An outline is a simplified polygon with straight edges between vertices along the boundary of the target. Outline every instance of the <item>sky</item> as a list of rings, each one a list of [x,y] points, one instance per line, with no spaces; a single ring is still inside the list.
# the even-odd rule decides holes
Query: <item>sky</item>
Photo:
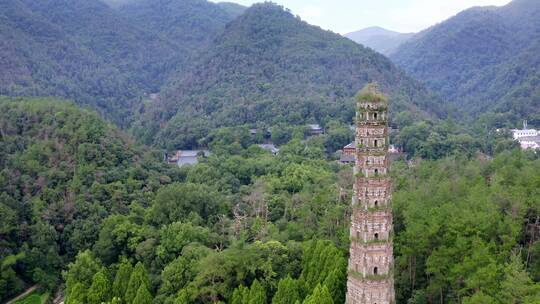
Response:
[[[465,9],[475,6],[504,5],[510,2],[510,0],[271,0],[288,8],[296,15],[311,24],[343,34],[372,26],[378,26],[400,32],[417,32],[430,26],[443,21]],[[263,0],[219,0],[239,3],[247,6]]]

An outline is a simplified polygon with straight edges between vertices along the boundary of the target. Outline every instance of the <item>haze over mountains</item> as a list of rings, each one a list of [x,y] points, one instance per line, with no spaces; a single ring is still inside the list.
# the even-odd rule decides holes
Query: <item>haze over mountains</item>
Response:
[[[387,56],[391,54],[402,44],[414,35],[413,33],[401,33],[385,29],[380,27],[374,26],[375,27],[370,27],[357,31],[346,34],[344,36],[360,44],[364,45],[373,49]]]
[[[392,60],[402,67],[414,77],[423,80],[432,89],[440,93],[450,101],[463,109],[465,113],[476,115],[489,111],[506,113],[506,120],[517,122],[525,118],[540,124],[540,1],[532,0],[515,0],[504,7],[480,7],[469,9],[446,21],[419,33],[407,41],[391,55]]]

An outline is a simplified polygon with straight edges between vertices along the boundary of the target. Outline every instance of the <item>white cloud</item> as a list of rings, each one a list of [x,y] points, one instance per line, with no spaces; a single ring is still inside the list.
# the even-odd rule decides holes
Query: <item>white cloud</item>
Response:
[[[416,32],[443,21],[464,10],[473,6],[505,5],[512,0],[272,0],[290,9],[304,20],[312,24],[343,33],[371,26],[381,26],[393,30],[404,32]],[[222,0],[220,1],[233,1],[247,5],[264,0]],[[211,0],[216,2],[220,0]]]
[[[438,0],[412,0],[406,8],[397,10],[390,9],[388,13],[387,18],[383,18],[390,27],[405,32],[419,31],[437,23],[441,22],[455,15],[464,10],[474,6],[504,5],[510,2],[510,0],[454,0],[450,1]]]
[[[299,14],[301,18],[309,22],[314,21],[320,19],[323,15],[323,11],[320,7],[316,6],[308,6],[301,9],[298,14]]]

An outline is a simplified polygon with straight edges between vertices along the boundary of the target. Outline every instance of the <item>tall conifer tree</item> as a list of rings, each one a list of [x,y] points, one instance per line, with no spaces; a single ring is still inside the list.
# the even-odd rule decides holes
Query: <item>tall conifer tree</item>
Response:
[[[293,304],[300,299],[300,295],[297,281],[293,279],[289,276],[284,279],[280,280],[279,285],[278,283],[278,288],[272,300],[272,304]]]
[[[249,294],[249,302],[246,304],[265,304],[266,302],[266,292],[264,288],[259,282],[258,280],[254,280],[251,287]]]
[[[138,290],[135,298],[132,303],[133,304],[152,304],[152,297],[145,284],[141,284]]]
[[[126,261],[121,263],[116,274],[115,279],[113,285],[113,295],[116,297],[122,298],[125,296],[128,285],[133,269],[131,263]]]
[[[140,287],[143,285],[146,289],[148,291],[150,285],[149,281],[149,277],[147,271],[142,263],[138,262],[134,268],[129,281],[124,299],[125,303],[132,303],[136,296]]]
[[[334,304],[334,302],[330,293],[325,285],[318,284],[316,288],[314,289],[313,293],[304,300],[303,304]]]
[[[99,272],[94,275],[92,284],[88,292],[87,300],[89,304],[100,304],[103,302],[107,302],[110,298],[110,281],[107,272],[106,268],[102,268]]]

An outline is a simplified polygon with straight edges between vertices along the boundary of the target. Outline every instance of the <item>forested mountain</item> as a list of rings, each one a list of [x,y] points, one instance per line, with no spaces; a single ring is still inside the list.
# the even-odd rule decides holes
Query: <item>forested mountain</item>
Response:
[[[385,90],[392,93],[396,112],[407,108],[416,114],[443,113],[435,99],[423,86],[411,80],[384,57],[334,34],[309,25],[278,6],[269,3],[257,5],[250,9],[231,3],[214,3],[204,0],[166,0],[108,1],[108,5],[100,1],[24,0],[8,0],[1,3],[0,40],[3,45],[0,64],[0,95],[21,96],[59,96],[96,109],[106,117],[124,127],[131,126],[133,113],[139,111],[141,102],[149,94],[161,91],[159,102],[148,105],[134,129],[136,134],[146,142],[169,147],[192,147],[214,127],[260,122],[269,124],[286,123],[325,122],[329,116],[350,122],[353,115],[351,97],[364,83],[377,80]]]
[[[373,49],[387,56],[391,54],[402,44],[414,35],[413,33],[401,33],[389,30],[379,27],[370,27],[358,31],[349,33],[344,36],[360,44],[364,45]]]
[[[47,0],[43,1],[7,0],[0,3],[0,41],[5,47],[0,48],[2,60],[0,70],[0,94],[9,95],[49,95],[75,99],[79,103],[89,105],[100,110],[106,116],[120,123],[127,115],[134,99],[143,93],[154,90],[158,87],[163,64],[158,59],[167,58],[174,54],[173,45],[127,23],[104,4],[98,1],[71,1]],[[149,47],[143,46],[142,41]]]
[[[180,58],[187,59],[209,45],[212,41],[224,28],[227,23],[242,13],[244,7],[230,3],[225,3],[217,4],[204,0],[139,0],[128,2],[117,9],[120,14],[135,24],[141,26],[159,36],[163,37],[177,45],[176,52],[181,54]],[[166,63],[166,58],[161,59]]]
[[[169,85],[162,90],[159,101],[147,106],[140,125],[136,126],[136,134],[147,142],[174,148],[194,146],[201,137],[214,127],[247,124],[276,124],[280,123],[299,124],[310,122],[323,122],[332,117],[351,122],[354,114],[352,96],[367,82],[377,81],[393,97],[392,109],[395,113],[406,109],[423,116],[427,110],[432,113],[440,110],[435,98],[421,85],[410,79],[383,56],[338,35],[307,24],[279,6],[269,3],[252,5],[244,14],[227,25],[224,31],[206,51],[202,53],[189,71],[174,77]]]
[[[205,47],[213,38],[238,12],[238,8],[225,8],[204,0],[151,1],[154,5],[139,1],[118,11],[98,0],[76,0],[72,1],[52,0],[35,1],[31,0],[5,0],[0,5],[0,95],[55,96],[73,99],[78,103],[88,105],[98,110],[105,116],[122,125],[127,125],[131,113],[143,95],[157,91],[172,72],[182,68],[194,51]]]
[[[476,115],[488,111],[507,113],[506,119],[517,123],[522,119],[527,118],[535,124],[540,124],[540,93],[539,89],[540,73],[540,2],[535,0],[515,0],[504,7],[478,7],[467,10],[448,20],[416,35],[400,47],[390,58],[415,77],[426,82],[428,86],[438,92],[463,109],[463,113]]]

